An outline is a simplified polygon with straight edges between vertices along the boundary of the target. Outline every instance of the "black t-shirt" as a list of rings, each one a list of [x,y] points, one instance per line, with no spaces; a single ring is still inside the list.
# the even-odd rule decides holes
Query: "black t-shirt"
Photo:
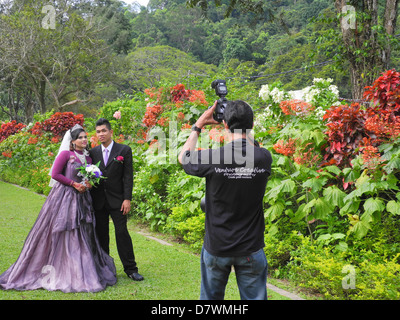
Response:
[[[183,168],[187,174],[206,178],[206,213],[204,247],[210,253],[217,256],[244,256],[255,252],[264,247],[264,235],[265,227],[263,209],[263,198],[268,178],[271,172],[272,157],[269,151],[263,148],[255,147],[245,139],[237,139],[220,148],[197,151],[191,153],[187,151],[183,160]]]

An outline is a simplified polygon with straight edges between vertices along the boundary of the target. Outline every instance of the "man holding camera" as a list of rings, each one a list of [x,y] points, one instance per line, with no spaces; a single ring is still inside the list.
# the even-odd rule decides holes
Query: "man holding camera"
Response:
[[[241,299],[266,300],[267,296],[266,284],[267,272],[267,261],[263,250],[265,229],[263,207],[263,198],[268,178],[271,172],[272,157],[269,151],[259,147],[249,134],[253,126],[253,112],[250,106],[242,101],[227,101],[223,109],[223,123],[228,136],[228,143],[221,148],[195,151],[197,140],[202,128],[206,125],[219,123],[214,113],[217,108],[218,100],[214,105],[202,114],[193,127],[192,131],[179,156],[179,160],[187,174],[206,178],[206,193],[205,210],[206,214],[204,243],[201,255],[201,287],[200,300],[220,300],[224,298],[225,289],[232,266],[234,266]]]

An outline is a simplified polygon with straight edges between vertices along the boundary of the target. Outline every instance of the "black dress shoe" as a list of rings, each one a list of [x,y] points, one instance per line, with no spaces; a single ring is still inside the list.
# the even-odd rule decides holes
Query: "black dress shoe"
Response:
[[[138,273],[133,273],[129,275],[128,276],[128,277],[135,281],[140,281],[144,280],[144,277]]]

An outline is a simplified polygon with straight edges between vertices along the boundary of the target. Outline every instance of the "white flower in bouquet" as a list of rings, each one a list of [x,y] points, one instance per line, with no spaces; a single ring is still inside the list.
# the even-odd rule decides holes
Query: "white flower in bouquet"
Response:
[[[82,182],[88,182],[93,186],[97,185],[100,181],[101,179],[105,179],[106,178],[102,176],[102,173],[98,166],[100,162],[99,161],[96,165],[92,164],[89,164],[85,163],[85,165],[78,168],[79,171],[78,176],[83,177]]]

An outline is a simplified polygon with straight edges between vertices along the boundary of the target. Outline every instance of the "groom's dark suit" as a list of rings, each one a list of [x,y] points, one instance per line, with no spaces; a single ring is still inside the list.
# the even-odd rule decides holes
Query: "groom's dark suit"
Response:
[[[106,179],[102,179],[99,185],[91,189],[91,193],[95,212],[96,222],[96,230],[101,246],[109,254],[109,218],[110,214],[114,223],[117,249],[125,271],[128,275],[138,272],[135,259],[131,238],[127,229],[127,215],[123,215],[121,211],[121,206],[123,201],[132,199],[133,178],[132,155],[132,150],[128,145],[118,144],[115,140],[106,165],[104,163],[101,145],[90,150],[90,156],[95,165],[100,161],[99,167]],[[115,159],[121,155],[124,160],[120,162]]]

